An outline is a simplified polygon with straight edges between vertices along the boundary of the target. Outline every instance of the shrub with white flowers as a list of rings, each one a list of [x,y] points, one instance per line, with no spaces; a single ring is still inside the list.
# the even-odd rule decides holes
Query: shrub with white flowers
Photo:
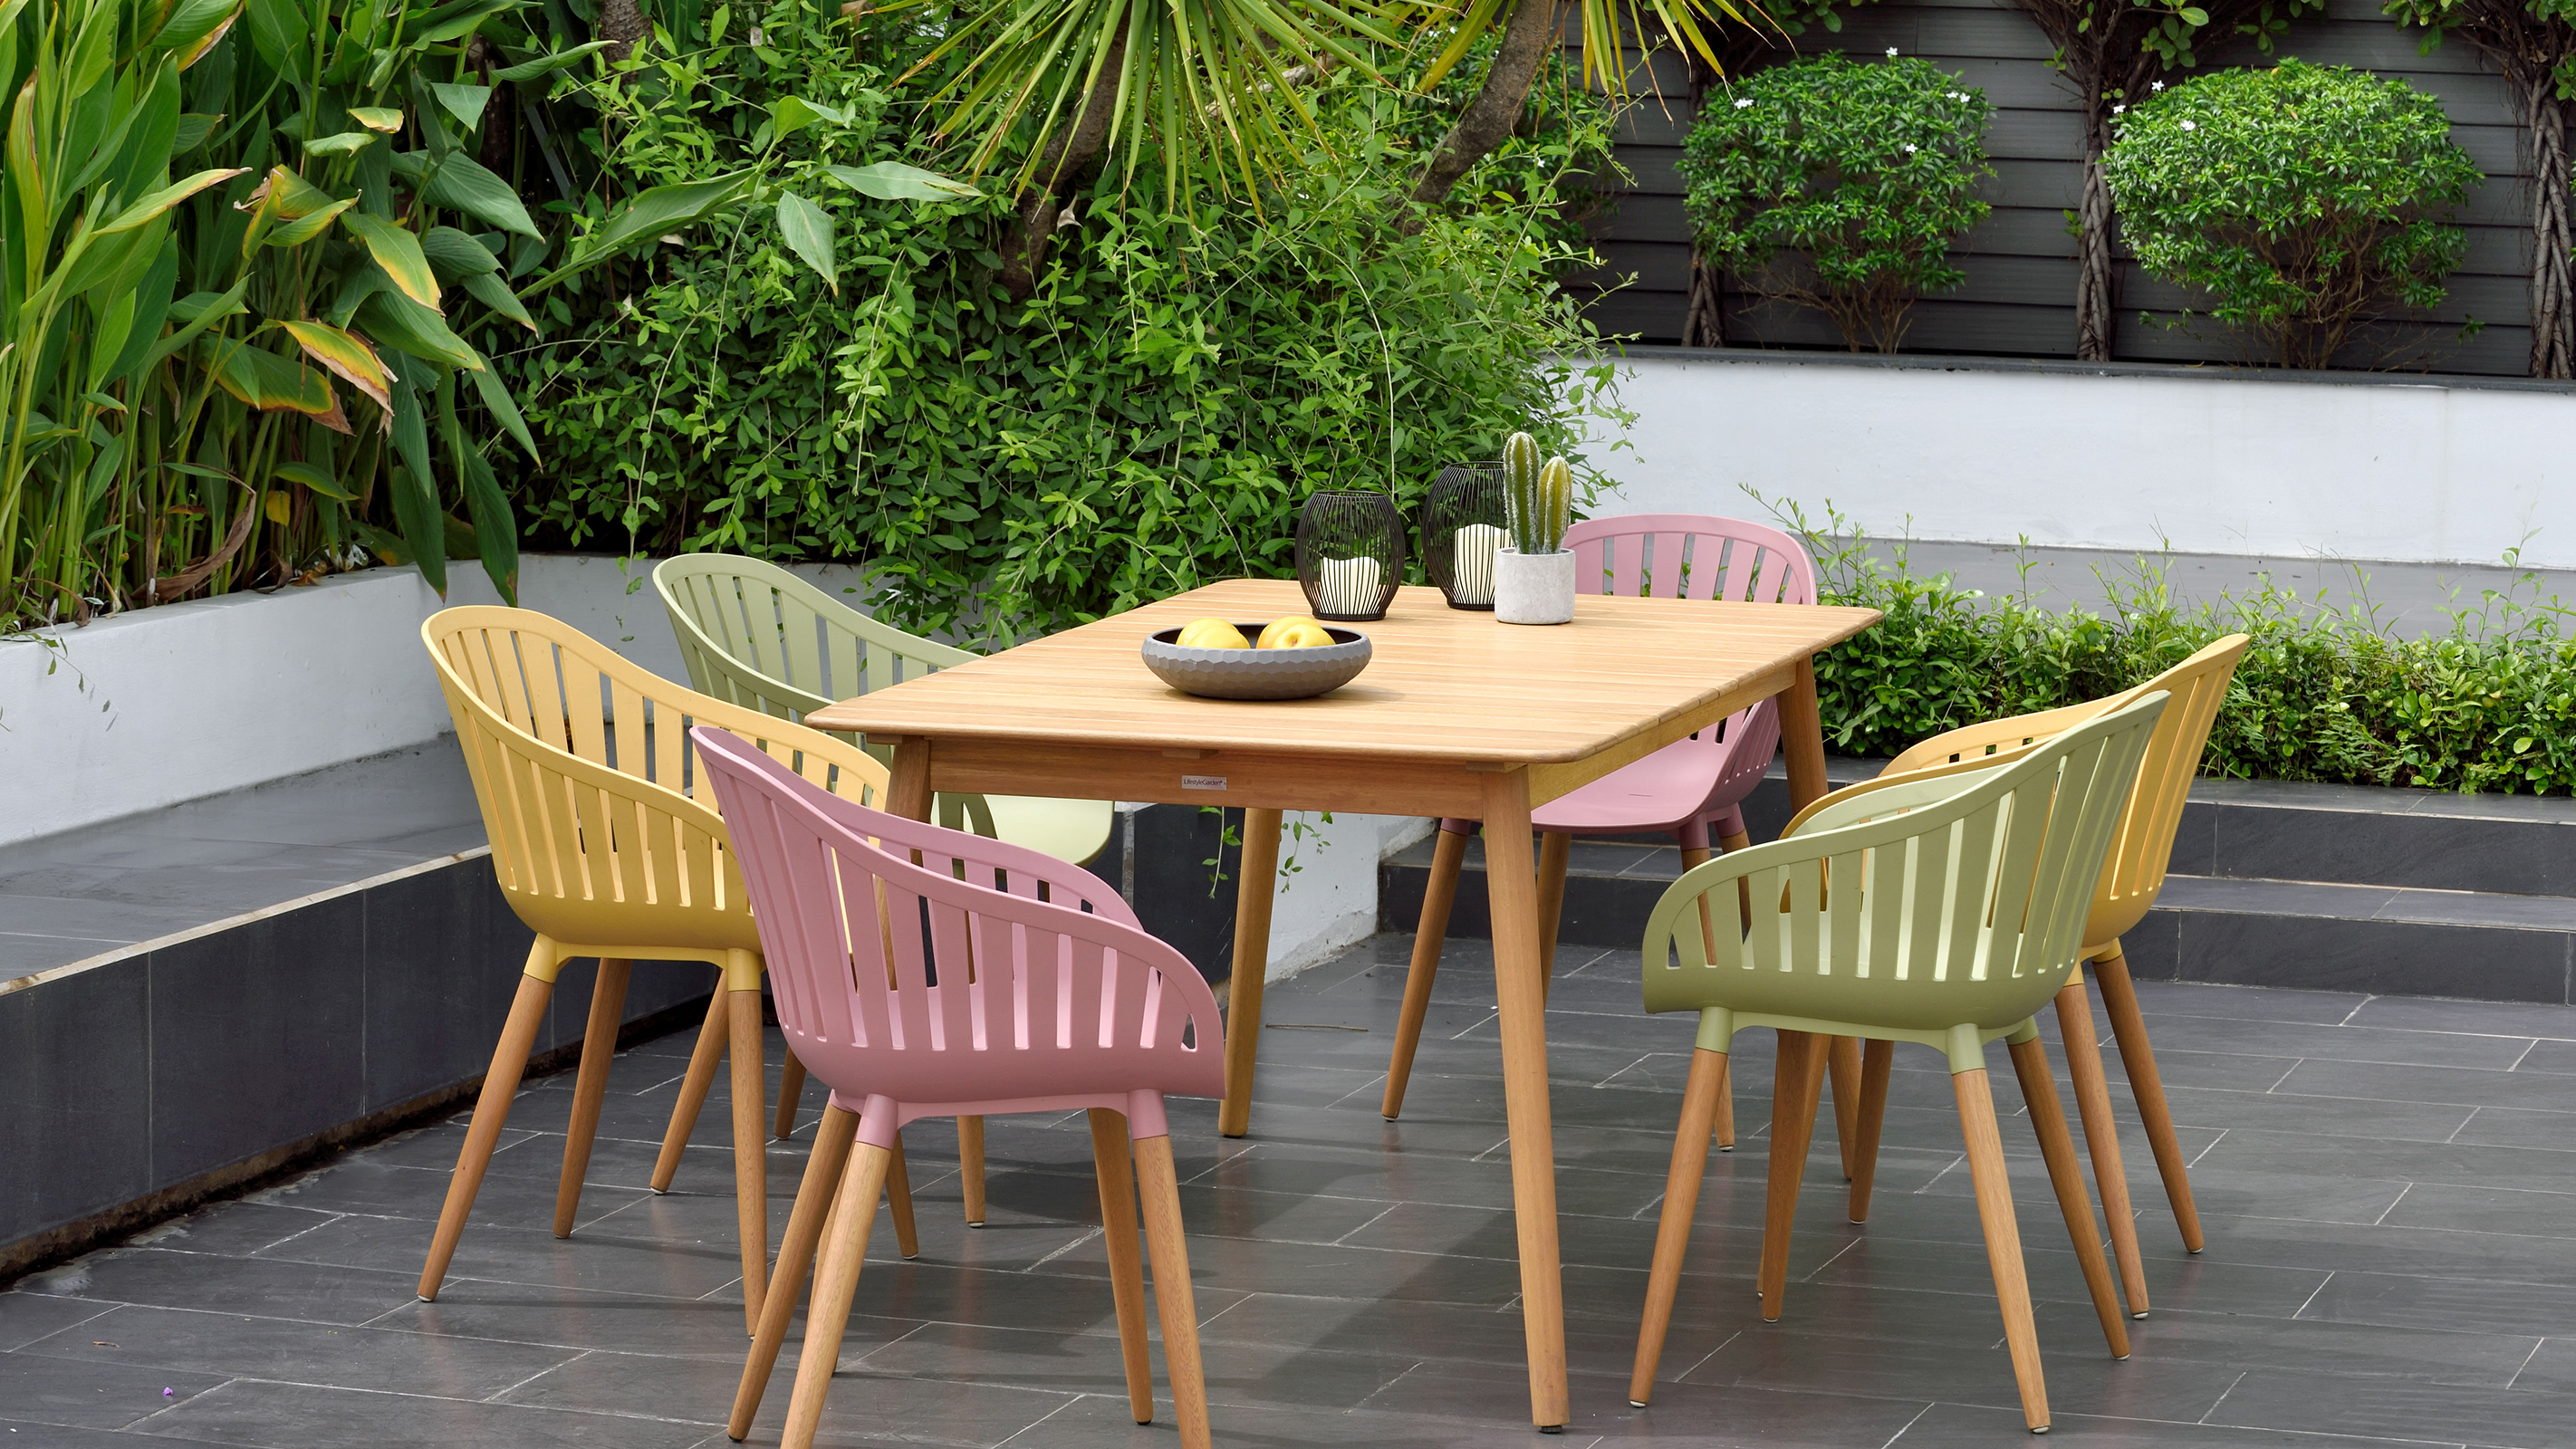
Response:
[[[1736,85],[1733,105],[1704,107],[1679,164],[1703,263],[1733,273],[1758,294],[1826,312],[1853,350],[1896,351],[1919,296],[1955,289],[1965,278],[1948,256],[1953,240],[1984,220],[1991,208],[1976,193],[1992,172],[1983,145],[1991,110],[1983,94],[1922,59],[1895,57],[1863,63],[1832,52],[1762,70]]]
[[[2285,367],[2325,368],[2367,325],[2441,302],[2444,281],[2463,261],[2466,234],[2450,218],[2484,176],[2457,143],[2436,98],[2404,83],[2348,68],[2284,61],[2272,69],[2213,71],[2133,105],[2121,117],[2104,165],[2128,247],[2150,274],[2209,293],[2209,316],[2243,329],[2265,358]]]

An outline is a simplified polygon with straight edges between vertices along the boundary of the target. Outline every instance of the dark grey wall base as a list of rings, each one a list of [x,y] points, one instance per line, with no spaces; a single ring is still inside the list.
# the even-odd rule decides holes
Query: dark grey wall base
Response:
[[[1118,886],[1147,931],[1179,950],[1211,984],[1230,979],[1243,811],[1178,805],[1147,805],[1120,809],[1110,845],[1088,868]]]
[[[509,910],[480,851],[155,944],[0,995],[0,1241],[0,1278],[278,1168],[284,1162],[436,1109],[474,1087],[487,1067],[533,936]],[[713,968],[691,963],[636,962],[625,1009],[628,1021],[670,1021],[710,993]],[[596,966],[585,960],[564,969],[536,1049],[546,1055],[578,1047]]]

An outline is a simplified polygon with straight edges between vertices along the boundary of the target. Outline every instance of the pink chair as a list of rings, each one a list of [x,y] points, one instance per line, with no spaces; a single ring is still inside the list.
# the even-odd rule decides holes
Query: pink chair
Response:
[[[1775,702],[1767,699],[1532,811],[1532,823],[1541,833],[1539,900],[1543,960],[1551,970],[1571,843],[1577,833],[1669,833],[1678,837],[1685,869],[1710,859],[1712,834],[1726,851],[1751,845],[1740,806],[1763,776],[1779,746],[1780,728]],[[1814,564],[1796,539],[1763,524],[1704,515],[1644,514],[1584,520],[1568,528],[1564,544],[1577,554],[1577,590],[1582,593],[1811,605],[1817,600]],[[1383,1117],[1398,1118],[1430,998],[1472,821],[1444,819],[1438,835],[1382,1103]],[[1723,1113],[1722,1141],[1732,1143],[1730,1111]]]
[[[1131,1173],[1142,1180],[1144,1229],[1183,1445],[1203,1449],[1210,1435],[1164,1094],[1222,1097],[1223,1031],[1212,991],[1179,952],[1144,932],[1118,893],[1087,872],[1031,849],[878,812],[821,792],[723,731],[696,731],[699,758],[732,831],[786,1040],[830,1094],[728,1425],[736,1441],[748,1434],[817,1242],[829,1229],[782,1443],[807,1449],[815,1435],[900,1126],[915,1119],[1088,1109],[1130,1405],[1137,1423],[1151,1422],[1153,1403]]]

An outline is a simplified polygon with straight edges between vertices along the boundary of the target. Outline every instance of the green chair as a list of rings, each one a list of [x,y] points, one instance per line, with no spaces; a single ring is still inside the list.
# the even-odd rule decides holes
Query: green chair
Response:
[[[666,606],[694,689],[792,721],[834,702],[973,660],[977,655],[881,624],[775,564],[743,556],[705,552],[666,559],[654,569],[654,583]],[[1108,841],[1114,821],[1110,802],[1008,796],[942,795],[937,806],[938,821],[1080,864],[1096,856]]]
[[[1630,1392],[1633,1404],[1647,1403],[1670,1320],[1732,1036],[1748,1026],[1779,1031],[1766,1220],[1758,1282],[1764,1319],[1781,1316],[1791,1222],[1812,1132],[1820,1076],[1811,1058],[1831,1036],[1930,1046],[1947,1055],[2005,1334],[2030,1429],[2045,1432],[2049,1417],[2030,1299],[1983,1047],[2004,1038],[2079,1262],[2114,1357],[2128,1356],[2125,1322],[2035,1019],[2078,963],[2102,860],[2169,696],[2159,691],[2057,736],[2007,764],[1889,787],[1814,814],[1796,834],[1688,870],[1659,900],[1644,934],[1644,1009],[1699,1012],[1700,1024],[1663,1206]],[[1872,1153],[1880,1123],[1864,1121],[1857,1145]]]

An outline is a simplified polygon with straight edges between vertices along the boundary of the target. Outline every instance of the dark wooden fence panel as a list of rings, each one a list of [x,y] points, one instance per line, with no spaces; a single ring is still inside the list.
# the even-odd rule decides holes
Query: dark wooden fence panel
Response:
[[[1996,174],[1985,190],[1993,213],[1957,249],[1966,284],[1917,307],[1906,350],[2050,357],[2073,355],[2074,247],[2067,228],[2081,181],[2080,122],[2072,90],[2047,63],[2051,48],[2011,0],[1891,0],[1847,12],[1839,35],[1811,28],[1801,47],[1873,56],[1890,47],[1931,60],[1983,91],[1996,109],[1987,142]],[[2330,0],[2325,16],[2293,26],[2280,51],[2312,62],[2350,65],[2411,83],[2439,97],[2456,139],[2488,177],[2461,210],[2469,249],[2442,305],[2397,335],[2354,348],[2343,363],[2518,376],[2527,366],[2527,179],[2503,81],[2457,42],[2419,55],[2416,37],[2380,15],[2376,0]],[[1699,101],[1670,53],[1632,59],[1636,85],[1652,80],[1658,92],[1623,117],[1618,156],[1633,177],[1593,223],[1605,264],[1572,280],[1601,329],[1656,344],[1680,341],[1688,300],[1690,235],[1676,163]],[[2145,361],[2243,361],[2242,340],[2203,317],[2166,325],[2205,300],[2147,276],[2123,256],[2116,350],[2121,358]],[[1733,345],[1840,347],[1840,337],[1820,314],[1761,302],[1729,279],[1722,297],[1725,337]],[[2205,47],[2202,67],[2264,63],[2250,43]],[[1705,99],[1722,104],[1726,82],[1715,82]]]

